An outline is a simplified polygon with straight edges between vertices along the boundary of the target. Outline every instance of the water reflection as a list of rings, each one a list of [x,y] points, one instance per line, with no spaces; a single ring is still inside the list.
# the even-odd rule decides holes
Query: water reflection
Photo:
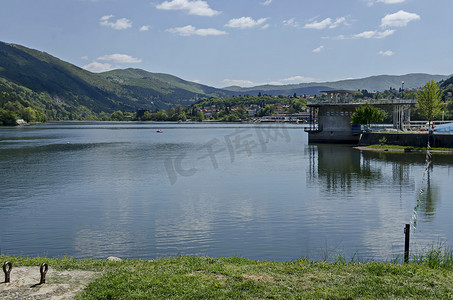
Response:
[[[422,204],[418,213],[424,217],[424,221],[429,222],[433,221],[440,197],[439,186],[433,178],[433,172],[438,171],[442,168],[446,167],[451,168],[451,157],[443,154],[432,154],[431,163],[428,169],[424,187],[422,184],[422,177],[426,161],[426,157],[424,152],[412,153],[400,153],[382,152],[364,151],[361,155],[392,165],[392,174],[393,186],[400,187],[401,192],[413,192],[414,203],[417,198],[419,189],[423,188],[425,192],[421,197]],[[409,189],[401,189],[406,186]]]
[[[425,153],[400,153],[365,151],[360,151],[347,146],[333,145],[312,145],[307,150],[309,157],[309,164],[307,180],[308,184],[322,187],[321,189],[326,196],[335,193],[353,194],[363,190],[379,190],[380,195],[392,197],[399,193],[398,199],[402,203],[404,199],[413,199],[414,204],[417,197],[418,191],[421,187],[421,177],[425,163]],[[433,155],[431,165],[427,173],[425,191],[421,199],[423,204],[419,212],[425,217],[427,222],[433,221],[439,201],[439,187],[432,179],[433,166],[451,166],[450,158],[445,155]]]
[[[307,177],[310,184],[319,184],[324,187],[325,191],[331,193],[339,191],[344,191],[352,193],[356,187],[353,183],[358,183],[365,188],[371,184],[374,184],[382,179],[382,174],[379,168],[374,167],[371,157],[362,157],[361,152],[353,149],[351,147],[338,145],[315,145],[308,149],[310,158],[309,161],[309,176]]]
[[[422,196],[421,200],[423,204],[420,208],[420,212],[424,214],[426,221],[431,221],[434,219],[436,210],[439,203],[438,203],[440,198],[439,195],[439,188],[432,179],[432,167],[430,167],[427,173],[427,178],[426,180],[427,184],[425,192]]]

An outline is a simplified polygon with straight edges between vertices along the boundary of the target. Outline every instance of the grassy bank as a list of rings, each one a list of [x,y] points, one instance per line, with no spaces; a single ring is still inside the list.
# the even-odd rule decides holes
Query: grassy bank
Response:
[[[357,147],[358,148],[364,150],[387,151],[394,151],[403,152],[410,147],[411,151],[426,151],[426,147],[414,147],[394,145],[384,145],[377,144],[373,145]],[[429,149],[434,153],[438,152],[439,153],[453,153],[453,149],[451,148],[450,148],[433,147]]]
[[[434,249],[429,254],[415,258],[409,265],[375,262],[360,263],[354,262],[346,263],[341,257],[334,263],[314,262],[304,259],[287,262],[256,261],[235,257],[226,258],[194,257],[185,256],[159,259],[153,261],[137,260],[126,260],[119,262],[113,262],[102,260],[76,260],[72,258],[29,258],[0,256],[0,261],[10,260],[16,266],[39,266],[41,262],[47,261],[52,269],[70,269],[98,271],[100,275],[79,295],[77,299],[227,299],[245,298],[250,299],[275,298],[298,299],[353,299],[357,298],[380,299],[408,298],[413,299],[451,299],[453,295],[453,261],[451,252],[446,254]]]

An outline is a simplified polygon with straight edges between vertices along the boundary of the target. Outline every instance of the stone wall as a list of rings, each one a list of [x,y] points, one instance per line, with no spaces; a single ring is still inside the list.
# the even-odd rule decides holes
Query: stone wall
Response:
[[[380,144],[379,140],[385,137],[387,141],[386,144],[393,145],[407,146],[418,147],[426,147],[428,141],[429,133],[377,133],[369,132],[367,133],[363,133],[359,142],[359,145],[364,146],[376,144]],[[430,139],[430,143],[431,147],[446,147],[453,148],[453,134],[445,134],[433,133]]]

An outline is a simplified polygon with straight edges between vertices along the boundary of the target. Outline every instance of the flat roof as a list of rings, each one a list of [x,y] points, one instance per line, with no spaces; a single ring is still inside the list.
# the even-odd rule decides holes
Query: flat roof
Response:
[[[348,102],[344,103],[334,102],[328,102],[308,103],[307,106],[310,107],[318,107],[347,106],[351,107],[363,105],[368,104],[375,106],[382,107],[391,106],[406,105],[415,106],[417,102],[415,99],[413,100],[393,100],[385,101],[379,100],[364,102]]]

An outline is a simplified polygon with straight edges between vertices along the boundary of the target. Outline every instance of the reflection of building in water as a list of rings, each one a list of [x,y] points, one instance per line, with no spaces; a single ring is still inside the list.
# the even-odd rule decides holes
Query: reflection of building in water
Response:
[[[352,191],[355,182],[366,184],[381,178],[381,173],[379,169],[373,170],[367,160],[362,161],[361,152],[350,147],[337,145],[317,145],[309,148],[310,154],[309,174],[308,178],[315,183],[317,182],[326,188],[328,191],[343,190]]]
[[[338,145],[328,145],[320,144],[307,147],[309,153],[308,186],[319,186],[323,192],[329,193],[342,191],[353,194],[359,191],[383,188],[383,192],[393,191],[401,196],[396,200],[405,199],[415,205],[418,195],[419,183],[414,181],[423,175],[425,159],[424,154],[407,154],[384,152],[360,151],[350,147]],[[429,222],[435,213],[438,202],[438,187],[432,182],[429,171],[425,183],[425,191],[421,199],[423,204],[419,209]],[[433,157],[434,162],[441,164],[447,163],[443,156]]]

